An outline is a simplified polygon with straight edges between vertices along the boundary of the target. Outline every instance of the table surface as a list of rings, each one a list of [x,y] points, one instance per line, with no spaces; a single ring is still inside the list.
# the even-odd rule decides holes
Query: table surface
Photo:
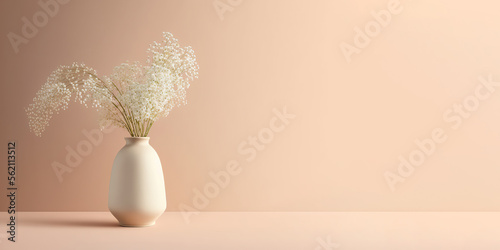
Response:
[[[189,217],[189,224],[181,212],[168,212],[163,214],[154,226],[140,228],[120,227],[110,212],[18,212],[16,219],[16,243],[7,240],[7,212],[1,213],[0,249],[172,249],[176,250],[189,249],[280,249],[289,250],[340,249],[399,250],[470,249],[476,250],[483,249],[500,250],[500,213],[496,212],[203,212]]]

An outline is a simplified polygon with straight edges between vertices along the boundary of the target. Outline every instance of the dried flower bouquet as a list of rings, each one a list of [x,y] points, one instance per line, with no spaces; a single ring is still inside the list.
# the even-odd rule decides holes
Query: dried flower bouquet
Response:
[[[114,68],[113,72],[110,76],[99,77],[95,70],[83,64],[74,63],[70,66],[61,66],[50,75],[47,81],[37,93],[33,101],[26,110],[29,120],[30,130],[40,137],[49,124],[50,119],[61,110],[67,109],[72,96],[78,101],[86,106],[92,106],[99,111],[99,125],[103,127],[109,124],[127,129],[131,137],[146,137],[155,121],[162,117],[166,117],[173,108],[186,103],[186,91],[189,87],[191,81],[198,77],[198,66],[194,52],[191,47],[181,47],[171,33],[163,33],[163,39],[161,43],[153,42],[148,50],[147,66],[143,66],[139,63],[124,63]]]

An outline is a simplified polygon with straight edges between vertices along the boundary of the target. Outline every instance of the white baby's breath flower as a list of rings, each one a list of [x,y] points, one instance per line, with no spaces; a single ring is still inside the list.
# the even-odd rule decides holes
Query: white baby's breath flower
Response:
[[[198,77],[198,66],[194,52],[191,47],[182,48],[172,34],[164,32],[161,43],[153,42],[148,50],[149,54],[146,67],[137,62],[131,63],[124,63],[115,67],[111,75],[102,79],[98,77],[96,71],[82,64],[74,64],[70,66],[61,66],[50,75],[47,81],[26,110],[28,115],[30,128],[39,137],[48,125],[52,115],[67,108],[72,95],[74,95],[74,100],[80,102],[86,106],[90,105],[98,110],[100,114],[99,122],[100,126],[111,124],[115,126],[126,128],[132,137],[147,136],[151,127],[155,121],[162,117],[166,117],[174,107],[186,104],[186,91],[191,81]]]

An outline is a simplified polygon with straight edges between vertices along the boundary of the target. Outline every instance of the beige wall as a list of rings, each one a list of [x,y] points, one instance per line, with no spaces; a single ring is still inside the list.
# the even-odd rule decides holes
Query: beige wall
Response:
[[[74,1],[64,4],[16,53],[6,36],[10,32],[22,35],[23,17],[31,19],[43,10],[35,1],[4,1],[0,2],[1,90],[1,140],[5,152],[9,139],[18,141],[18,208],[25,211],[106,210],[110,169],[115,155],[124,143],[125,131],[117,129],[109,133],[59,182],[52,168],[55,161],[66,165],[67,147],[75,149],[87,141],[83,131],[93,131],[97,128],[95,112],[72,103],[70,109],[55,117],[42,139],[29,132],[24,110],[48,76],[58,65],[84,61],[102,74],[108,74],[114,66],[127,60],[146,60],[145,50],[150,42],[161,39],[161,31],[171,31],[182,44],[194,47],[200,66],[200,78],[193,83],[188,93],[189,104],[173,111],[170,116],[154,125],[150,138],[163,163],[169,210],[178,210],[181,204],[205,211],[431,211],[458,210],[490,211],[500,209],[500,91],[494,92],[500,87],[477,80],[481,76],[500,81],[500,46],[498,4],[494,1],[469,1],[401,0],[399,4],[389,0],[365,1],[264,1],[259,0],[229,1],[235,5],[219,17],[212,1]],[[214,183],[209,173],[222,170],[234,160],[242,170],[231,177],[229,185],[203,202],[194,192]],[[391,20],[382,21],[381,31],[371,30],[373,37],[364,40],[356,35],[355,28],[375,25],[371,11],[392,10]],[[268,144],[252,158],[248,137],[260,134]],[[421,151],[414,141],[434,137],[436,147]],[[349,58],[344,55],[340,47],[354,46],[357,37],[359,46]],[[401,156],[420,166],[398,170]],[[295,116],[284,123],[274,112],[284,109]],[[384,176],[389,171],[398,179],[393,192]],[[0,171],[0,187],[6,187],[6,167]],[[454,105],[464,101],[466,110],[461,113]],[[7,202],[3,194],[0,210],[6,210]]]

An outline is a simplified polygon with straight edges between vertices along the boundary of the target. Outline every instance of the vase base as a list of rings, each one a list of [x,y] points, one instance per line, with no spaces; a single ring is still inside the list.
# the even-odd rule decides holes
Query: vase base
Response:
[[[149,227],[155,225],[155,222],[147,224],[119,224],[120,226],[125,227]]]
[[[112,215],[116,218],[120,226],[127,227],[147,227],[155,225],[156,221],[163,212],[164,210],[153,212],[124,211],[110,210]]]

